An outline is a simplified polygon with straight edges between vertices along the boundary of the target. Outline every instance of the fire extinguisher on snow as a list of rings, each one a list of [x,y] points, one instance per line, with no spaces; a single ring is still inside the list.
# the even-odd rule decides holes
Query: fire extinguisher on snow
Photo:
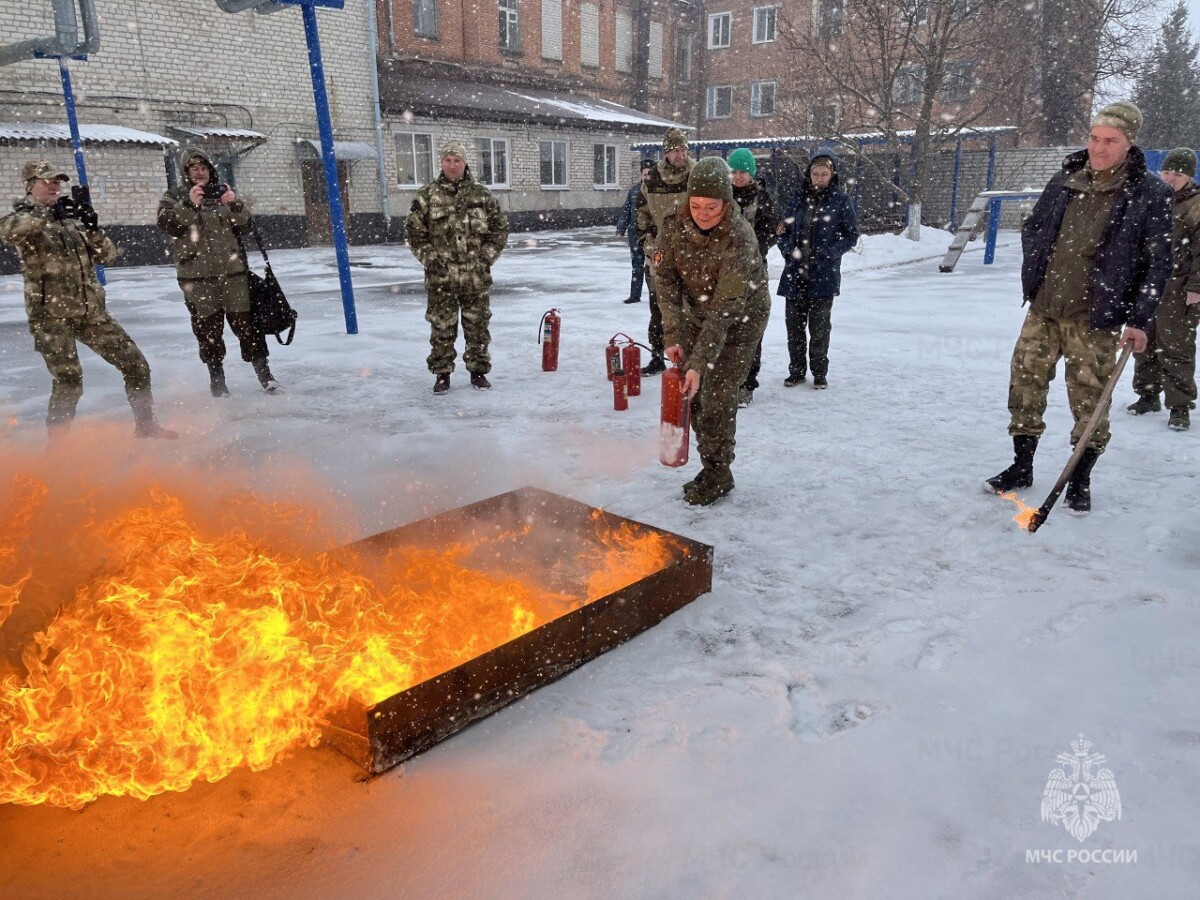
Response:
[[[611,374],[613,386],[614,410],[623,411],[628,409],[628,380],[618,355],[615,363],[616,367]]]
[[[557,371],[560,338],[561,320],[560,311],[556,308],[548,310],[543,316],[539,328],[539,340],[542,345],[542,370],[548,372]]]
[[[688,460],[690,437],[690,413],[691,403],[684,390],[685,370],[680,364],[663,371],[662,382],[660,428],[660,463],[670,467],[684,466]]]
[[[605,348],[607,377],[609,381],[613,381],[615,371],[619,368],[625,368],[622,364],[621,356],[623,345],[618,343],[619,338],[624,339],[624,343],[633,340],[623,333],[617,333],[611,337],[608,346]]]
[[[640,344],[630,339],[622,349],[622,362],[628,379],[628,394],[633,397],[640,396],[641,390],[641,365]]]

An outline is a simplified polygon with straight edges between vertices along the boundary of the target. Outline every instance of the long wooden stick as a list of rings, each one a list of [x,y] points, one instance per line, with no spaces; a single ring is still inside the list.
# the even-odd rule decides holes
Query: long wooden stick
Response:
[[[1073,452],[1054,487],[1044,502],[1030,521],[1027,530],[1031,533],[1035,533],[1045,521],[1074,472],[1087,447],[1087,443],[1102,418],[1108,411],[1115,388],[1121,374],[1133,351],[1131,345],[1127,345],[1120,356],[1091,417],[1076,444]]]

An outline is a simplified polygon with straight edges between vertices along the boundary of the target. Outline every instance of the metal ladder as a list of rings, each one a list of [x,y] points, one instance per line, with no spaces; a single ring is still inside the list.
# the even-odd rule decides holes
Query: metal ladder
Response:
[[[976,197],[962,221],[948,249],[939,266],[939,271],[943,273],[952,272],[971,238],[978,228],[989,208],[993,195],[988,192],[983,192]]]

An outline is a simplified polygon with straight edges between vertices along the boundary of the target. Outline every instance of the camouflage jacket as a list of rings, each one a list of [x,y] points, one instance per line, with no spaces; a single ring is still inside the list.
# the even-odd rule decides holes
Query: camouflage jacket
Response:
[[[29,320],[78,318],[105,309],[105,293],[96,276],[95,265],[112,263],[117,257],[117,248],[102,230],[88,231],[76,219],[55,220],[52,208],[25,197],[14,201],[14,212],[0,219],[0,239],[15,246],[20,256],[25,282],[25,307]]]
[[[417,192],[405,222],[405,238],[411,250],[424,267],[426,287],[476,291],[486,290],[492,283],[490,269],[504,250],[508,234],[508,222],[495,196],[485,187],[474,180],[468,168],[461,180],[454,184],[443,174]]]
[[[199,157],[209,164],[211,183],[217,183],[217,172],[204,153],[190,149],[181,154],[180,162],[183,178],[180,185],[165,192],[160,200],[156,225],[172,239],[172,252],[179,280],[213,278],[246,272],[247,264],[237,236],[238,231],[248,228],[251,218],[250,212],[240,200],[224,205],[208,200],[198,207],[191,202],[189,193],[193,185],[187,179],[186,162],[193,157]]]
[[[724,219],[708,233],[701,232],[688,214],[667,218],[658,245],[659,261],[656,268],[657,296],[663,319],[665,347],[678,345],[684,349],[687,367],[703,373],[717,360],[726,345],[758,339],[759,327],[769,316],[770,302],[767,272],[752,228],[731,204]]]
[[[1173,209],[1174,213],[1172,242],[1173,252],[1173,268],[1163,299],[1178,298],[1181,303],[1186,292],[1200,292],[1200,186],[1193,183],[1174,193]]]
[[[690,174],[696,161],[688,156],[683,167],[672,166],[665,159],[660,160],[641,187],[637,204],[636,221],[638,236],[648,256],[652,257],[667,218],[679,213],[687,203],[687,190]]]

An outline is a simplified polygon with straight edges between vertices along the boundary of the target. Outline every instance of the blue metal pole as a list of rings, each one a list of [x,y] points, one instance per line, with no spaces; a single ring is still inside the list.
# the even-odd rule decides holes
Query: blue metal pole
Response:
[[[59,56],[58,62],[70,134],[73,148],[78,180],[81,186],[88,186],[86,167],[76,113],[76,109],[71,78],[66,58]],[[97,277],[101,285],[106,285],[106,274],[103,266],[97,264],[96,269]]]
[[[991,198],[990,203],[990,213],[986,239],[984,264],[989,265],[993,264],[998,233],[1001,217],[1001,198]]]
[[[310,70],[330,209],[331,224],[337,261],[347,334],[358,333],[344,217],[334,149],[333,134],[325,83],[315,8],[311,0],[300,3],[302,13],[309,55]]]
[[[950,210],[950,217],[951,231],[957,231],[957,204],[958,186],[961,166],[962,140],[961,135],[956,141],[953,174],[951,193]]]

